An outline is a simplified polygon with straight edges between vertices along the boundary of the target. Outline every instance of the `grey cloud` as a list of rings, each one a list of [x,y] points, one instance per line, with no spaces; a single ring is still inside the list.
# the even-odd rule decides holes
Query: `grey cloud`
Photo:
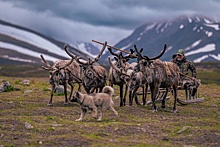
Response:
[[[156,19],[175,16],[182,14],[193,14],[197,13],[214,16],[218,16],[218,11],[220,6],[220,2],[216,0],[160,0],[61,0],[15,0],[6,0],[13,2],[15,7],[19,7],[40,13],[49,13],[57,17],[68,19],[73,21],[84,22],[92,25],[103,26],[116,27],[126,29],[133,29],[143,23],[147,20]]]
[[[90,41],[93,39],[107,40],[111,42],[115,43],[124,37],[126,37],[137,27],[148,21],[159,19],[168,19],[182,14],[192,15],[197,13],[213,17],[219,18],[220,1],[216,0],[0,0],[0,19],[2,19],[25,26],[45,34],[53,36],[61,40],[66,40],[69,42],[80,40],[85,41]]]

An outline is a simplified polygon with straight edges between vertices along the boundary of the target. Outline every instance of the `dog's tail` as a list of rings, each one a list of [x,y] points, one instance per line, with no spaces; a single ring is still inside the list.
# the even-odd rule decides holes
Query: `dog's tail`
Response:
[[[110,97],[112,97],[114,93],[114,89],[110,86],[105,86],[102,91],[103,93],[107,93]]]

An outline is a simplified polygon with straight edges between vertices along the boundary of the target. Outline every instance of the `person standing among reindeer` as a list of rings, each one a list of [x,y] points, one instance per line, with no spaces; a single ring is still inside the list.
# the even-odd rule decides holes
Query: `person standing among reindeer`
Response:
[[[188,75],[189,69],[192,73],[192,78],[196,78],[197,74],[196,68],[193,62],[192,62],[188,60],[187,59],[185,56],[184,51],[183,49],[179,49],[177,53],[176,54],[175,56],[174,54],[173,61],[175,63],[176,63],[180,70],[180,72],[181,72],[186,75]]]
[[[175,55],[173,55],[173,60],[172,62],[176,63],[179,68],[181,73],[180,74],[180,82],[179,80],[180,84],[178,85],[183,85],[185,89],[192,88],[192,96],[194,96],[197,91],[198,86],[199,88],[200,82],[196,79],[197,73],[196,68],[193,62],[192,62],[188,60],[187,59],[184,53],[184,51],[183,49],[179,49]],[[192,77],[187,76],[189,75],[189,70],[191,71],[192,75]]]

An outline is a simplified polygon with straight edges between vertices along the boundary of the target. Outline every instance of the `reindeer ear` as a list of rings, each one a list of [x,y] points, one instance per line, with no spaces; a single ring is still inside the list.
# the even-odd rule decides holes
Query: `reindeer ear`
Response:
[[[131,59],[127,58],[126,61],[127,62]]]
[[[118,61],[118,58],[114,57],[115,60]]]
[[[140,50],[140,53],[142,53],[143,49],[142,47]]]

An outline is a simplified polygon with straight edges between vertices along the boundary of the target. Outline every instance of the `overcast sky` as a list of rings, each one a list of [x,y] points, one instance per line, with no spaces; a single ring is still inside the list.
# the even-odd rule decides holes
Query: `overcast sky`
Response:
[[[0,0],[0,19],[27,27],[51,36],[60,40],[70,43],[74,43],[77,41],[82,41],[91,42],[92,39],[98,40],[103,42],[108,40],[108,43],[113,45],[117,43],[117,42],[131,34],[134,29],[147,22],[153,20],[168,19],[176,17],[180,15],[187,15],[200,14],[212,17],[220,18],[220,0]]]

